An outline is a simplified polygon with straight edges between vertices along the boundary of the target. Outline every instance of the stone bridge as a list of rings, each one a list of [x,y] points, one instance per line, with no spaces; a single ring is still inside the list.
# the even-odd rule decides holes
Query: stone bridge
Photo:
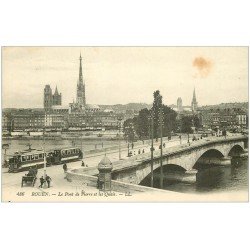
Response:
[[[164,168],[173,165],[177,166],[183,169],[187,175],[196,173],[195,167],[197,163],[211,163],[224,165],[230,161],[231,163],[231,157],[240,155],[248,145],[248,137],[244,136],[232,136],[225,138],[212,137],[208,139],[205,139],[194,142],[190,145],[187,144],[163,149],[163,153],[162,164]],[[112,179],[134,184],[138,184],[151,173],[151,160],[150,153],[147,153],[132,157],[128,160],[121,161],[113,163],[114,167],[112,173]],[[160,150],[154,152],[153,169],[156,170],[160,167]]]

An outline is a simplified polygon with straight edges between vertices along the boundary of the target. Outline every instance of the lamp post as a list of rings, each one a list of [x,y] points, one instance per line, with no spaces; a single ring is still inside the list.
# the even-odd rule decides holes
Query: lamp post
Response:
[[[43,144],[44,158],[44,182],[43,187],[45,187],[46,183],[46,157],[45,142],[45,129],[44,127],[43,138]]]
[[[6,167],[7,167],[6,163],[6,159],[7,151],[9,148],[9,144],[4,144],[3,143],[2,148],[4,151],[4,162],[3,166]]]
[[[163,188],[163,167],[162,163],[163,149],[163,133],[162,129],[163,130],[162,126],[163,120],[162,108],[162,104],[161,103],[160,110],[160,115],[159,119],[160,125],[160,138],[161,136],[160,143],[160,188]]]
[[[153,108],[152,106],[151,115],[151,186],[152,188],[154,183],[153,168],[153,152],[154,146],[153,148],[154,144],[153,146],[154,140],[154,122],[153,118],[154,118],[153,112]]]
[[[118,117],[118,129],[119,143],[119,160],[121,160],[121,140],[120,136],[121,124],[121,119],[122,121],[121,117]]]

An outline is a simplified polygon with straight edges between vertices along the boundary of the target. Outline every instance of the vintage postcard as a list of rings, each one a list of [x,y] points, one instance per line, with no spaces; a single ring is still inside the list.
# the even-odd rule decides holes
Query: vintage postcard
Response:
[[[247,202],[249,185],[248,174],[248,55],[249,51],[248,47],[2,47],[2,152],[1,157],[2,169],[2,202]]]

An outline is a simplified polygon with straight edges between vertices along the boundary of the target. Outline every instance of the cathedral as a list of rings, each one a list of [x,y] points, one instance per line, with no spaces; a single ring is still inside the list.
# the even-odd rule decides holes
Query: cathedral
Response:
[[[56,88],[54,94],[52,94],[52,90],[50,86],[51,85],[46,85],[44,89],[44,107],[45,111],[52,109],[52,106],[58,106],[62,105],[62,96],[61,92],[59,95],[58,90],[56,85]]]

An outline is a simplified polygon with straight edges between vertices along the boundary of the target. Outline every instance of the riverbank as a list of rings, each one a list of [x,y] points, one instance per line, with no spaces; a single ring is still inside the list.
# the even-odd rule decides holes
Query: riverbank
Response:
[[[87,136],[83,137],[75,136],[69,136],[65,137],[57,136],[44,136],[46,137],[38,136],[23,136],[21,137],[3,136],[2,139],[7,140],[44,140],[42,139],[49,140],[83,140],[87,141],[92,140],[100,141],[104,140],[117,141],[120,139],[117,137],[111,137],[106,136],[101,137],[95,136]],[[123,140],[122,137],[121,140]]]

